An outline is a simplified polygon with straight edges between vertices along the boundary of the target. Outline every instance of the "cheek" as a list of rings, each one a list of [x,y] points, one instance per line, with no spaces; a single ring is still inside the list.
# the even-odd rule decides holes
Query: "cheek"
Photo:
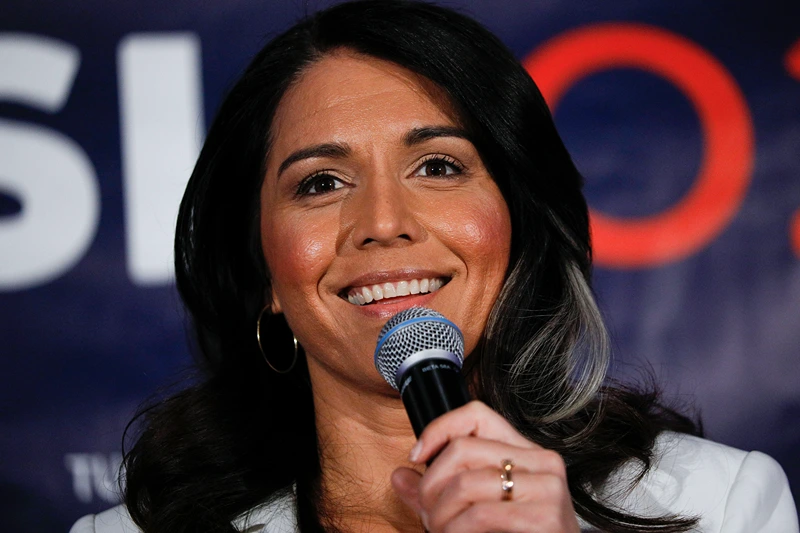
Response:
[[[294,307],[301,303],[296,300],[303,295],[316,292],[317,284],[329,261],[331,237],[325,234],[324,227],[315,225],[311,222],[299,220],[281,221],[267,219],[262,221],[262,246],[267,266],[271,276],[273,289],[279,297],[284,310],[287,306]]]
[[[453,220],[461,220],[461,224],[455,225],[451,227],[452,234],[462,250],[465,259],[472,259],[466,263],[474,269],[489,271],[498,271],[504,275],[507,266],[510,249],[511,231],[510,217],[504,202],[488,202],[465,206],[465,211],[458,217],[453,217]]]
[[[510,238],[510,226],[506,216],[502,213],[485,208],[474,211],[472,221],[464,226],[464,239],[474,245],[478,251],[484,251],[488,254],[495,254],[499,251],[508,249],[508,245]]]
[[[466,353],[472,353],[484,332],[490,312],[502,288],[509,261],[511,241],[511,221],[505,202],[490,195],[479,195],[479,201],[461,203],[460,213],[452,213],[452,221],[459,220],[460,224],[453,223],[449,228],[451,238],[450,247],[462,260],[466,268],[466,281],[461,299],[458,305],[460,315],[458,319],[464,335]]]

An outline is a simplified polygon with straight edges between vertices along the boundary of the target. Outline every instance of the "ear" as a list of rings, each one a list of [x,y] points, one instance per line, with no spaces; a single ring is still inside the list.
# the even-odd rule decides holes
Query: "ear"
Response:
[[[273,287],[272,289],[271,287],[269,296],[270,306],[271,313],[276,315],[283,313],[279,298]]]

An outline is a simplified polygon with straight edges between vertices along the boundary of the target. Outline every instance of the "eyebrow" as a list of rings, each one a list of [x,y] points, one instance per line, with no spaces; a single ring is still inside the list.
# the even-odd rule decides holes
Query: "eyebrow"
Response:
[[[406,146],[413,146],[434,138],[443,137],[456,137],[470,140],[466,131],[460,128],[449,126],[432,126],[428,127],[414,128],[405,135],[404,142]]]
[[[290,154],[280,165],[277,174],[278,178],[290,166],[299,161],[312,158],[325,157],[340,159],[349,156],[352,152],[351,148],[345,143],[323,143],[298,150]],[[411,129],[404,137],[403,141],[406,146],[415,146],[433,138],[448,137],[456,137],[469,140],[467,132],[461,128],[446,126],[431,126]]]
[[[305,159],[321,157],[340,158],[346,157],[352,153],[352,151],[347,144],[341,143],[325,143],[304,148],[296,151],[289,155],[280,165],[277,174],[278,177],[290,166],[296,162]]]

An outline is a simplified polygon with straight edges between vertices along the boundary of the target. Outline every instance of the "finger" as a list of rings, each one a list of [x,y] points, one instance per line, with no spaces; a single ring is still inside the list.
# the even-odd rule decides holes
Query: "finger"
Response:
[[[391,483],[396,493],[404,503],[408,506],[418,515],[422,516],[423,510],[419,497],[419,486],[422,475],[414,470],[406,467],[400,467],[393,472],[391,476]]]
[[[440,531],[444,533],[482,533],[493,532],[516,533],[529,533],[533,530],[537,533],[580,533],[576,515],[572,509],[554,505],[550,503],[526,502],[481,502],[473,505],[447,523]]]
[[[466,471],[488,468],[499,476],[502,460],[507,459],[513,460],[514,465],[513,473],[549,474],[561,478],[566,484],[566,466],[560,455],[552,450],[522,448],[495,441],[489,441],[474,437],[459,437],[449,443],[433,462],[426,472],[419,488],[421,501],[424,506],[435,505],[439,498],[441,492],[454,476]]]
[[[435,419],[426,427],[412,451],[409,458],[414,463],[423,463],[435,455],[451,440],[458,437],[475,436],[490,440],[495,440],[526,448],[539,448],[539,446],[525,438],[507,421],[497,413],[481,402],[473,401]]]
[[[499,469],[484,468],[484,469],[467,471],[453,477],[443,489],[440,497],[434,506],[427,510],[427,523],[432,531],[439,531],[459,515],[475,504],[487,502],[504,502],[503,498],[506,493],[502,490]],[[525,472],[513,475],[514,484],[511,500],[504,503],[523,503],[549,504],[557,510],[570,500],[569,491],[565,480],[551,474],[530,474]]]

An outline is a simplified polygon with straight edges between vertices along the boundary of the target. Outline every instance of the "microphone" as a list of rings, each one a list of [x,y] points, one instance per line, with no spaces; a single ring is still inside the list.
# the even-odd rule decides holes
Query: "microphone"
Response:
[[[437,417],[470,401],[470,396],[460,372],[464,355],[464,342],[462,334],[458,327],[436,311],[421,307],[415,307],[400,312],[390,319],[380,331],[374,357],[375,365],[379,372],[393,388],[399,391],[416,436],[420,435],[427,424]]]

